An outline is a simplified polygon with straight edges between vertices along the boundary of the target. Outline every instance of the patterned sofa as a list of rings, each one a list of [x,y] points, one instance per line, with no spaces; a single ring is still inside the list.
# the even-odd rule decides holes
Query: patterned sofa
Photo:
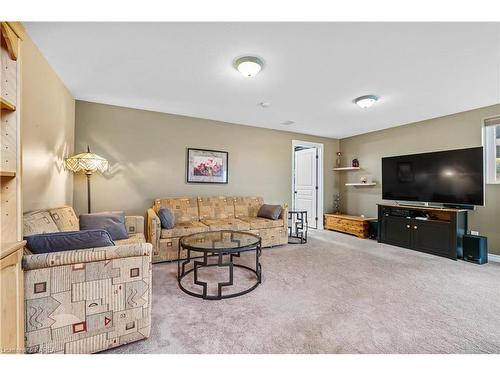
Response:
[[[170,198],[155,199],[153,207],[147,210],[147,239],[153,246],[153,263],[178,259],[179,239],[183,236],[200,232],[222,230],[236,230],[249,232],[259,235],[262,239],[262,246],[267,247],[284,244],[288,242],[287,231],[287,204],[283,205],[283,211],[279,220],[273,220],[257,217],[258,209],[265,203],[261,197],[235,197],[216,196],[212,197]],[[172,229],[162,229],[159,218],[157,214],[160,208],[169,208],[175,217],[176,226]],[[180,258],[185,258],[186,254],[182,253]]]
[[[27,353],[94,353],[149,337],[151,321],[151,294],[152,290],[151,267],[152,246],[144,240],[144,218],[139,216],[127,216],[126,221],[129,239],[115,241],[115,246],[40,254],[30,254],[27,248],[23,259],[25,299],[25,345]],[[23,218],[24,235],[65,231],[79,230],[78,219],[70,206],[53,209],[26,213]]]

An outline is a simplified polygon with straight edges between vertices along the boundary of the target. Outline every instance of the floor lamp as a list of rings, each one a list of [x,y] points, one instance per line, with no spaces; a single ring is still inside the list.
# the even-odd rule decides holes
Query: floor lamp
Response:
[[[93,173],[97,172],[104,173],[108,168],[108,161],[100,156],[97,155],[91,152],[89,146],[87,146],[87,152],[78,154],[67,158],[65,163],[67,169],[75,173],[80,172],[84,172],[87,178],[87,189],[88,209],[88,213],[91,213],[91,197],[90,178]]]

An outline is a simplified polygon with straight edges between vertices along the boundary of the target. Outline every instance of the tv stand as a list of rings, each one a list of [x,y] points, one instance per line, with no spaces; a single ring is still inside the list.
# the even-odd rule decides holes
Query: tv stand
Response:
[[[463,205],[445,204],[427,203],[429,202],[419,203],[406,203],[396,202],[396,205],[400,206],[419,207],[439,209],[449,209],[447,208],[456,209],[473,210],[476,208],[472,205]]]
[[[392,205],[378,204],[378,213],[379,227],[378,241],[384,243],[454,259],[462,258],[462,239],[467,230],[467,209],[437,208],[422,206]]]

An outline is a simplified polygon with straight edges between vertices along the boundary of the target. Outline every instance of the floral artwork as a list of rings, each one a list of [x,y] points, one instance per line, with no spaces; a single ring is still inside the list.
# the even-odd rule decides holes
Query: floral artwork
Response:
[[[222,158],[204,157],[194,157],[194,169],[193,171],[195,176],[221,176],[222,172]]]
[[[189,148],[187,158],[187,183],[227,183],[227,172],[228,152],[220,151],[197,149],[193,149]]]

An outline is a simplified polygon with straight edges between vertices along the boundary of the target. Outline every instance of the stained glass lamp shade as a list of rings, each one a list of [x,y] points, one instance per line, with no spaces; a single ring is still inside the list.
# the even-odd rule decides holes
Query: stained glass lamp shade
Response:
[[[108,170],[108,161],[102,157],[98,155],[91,152],[88,146],[87,152],[78,154],[73,156],[66,159],[66,168],[71,171],[76,173],[79,172],[84,172],[87,177],[88,203],[88,211],[90,214],[91,210],[90,178],[93,173],[98,172],[102,173]]]
[[[86,173],[103,172],[107,171],[108,167],[108,161],[102,157],[96,154],[90,152],[89,147],[87,152],[78,154],[73,156],[66,159],[66,167],[67,169],[76,173],[82,171]]]

